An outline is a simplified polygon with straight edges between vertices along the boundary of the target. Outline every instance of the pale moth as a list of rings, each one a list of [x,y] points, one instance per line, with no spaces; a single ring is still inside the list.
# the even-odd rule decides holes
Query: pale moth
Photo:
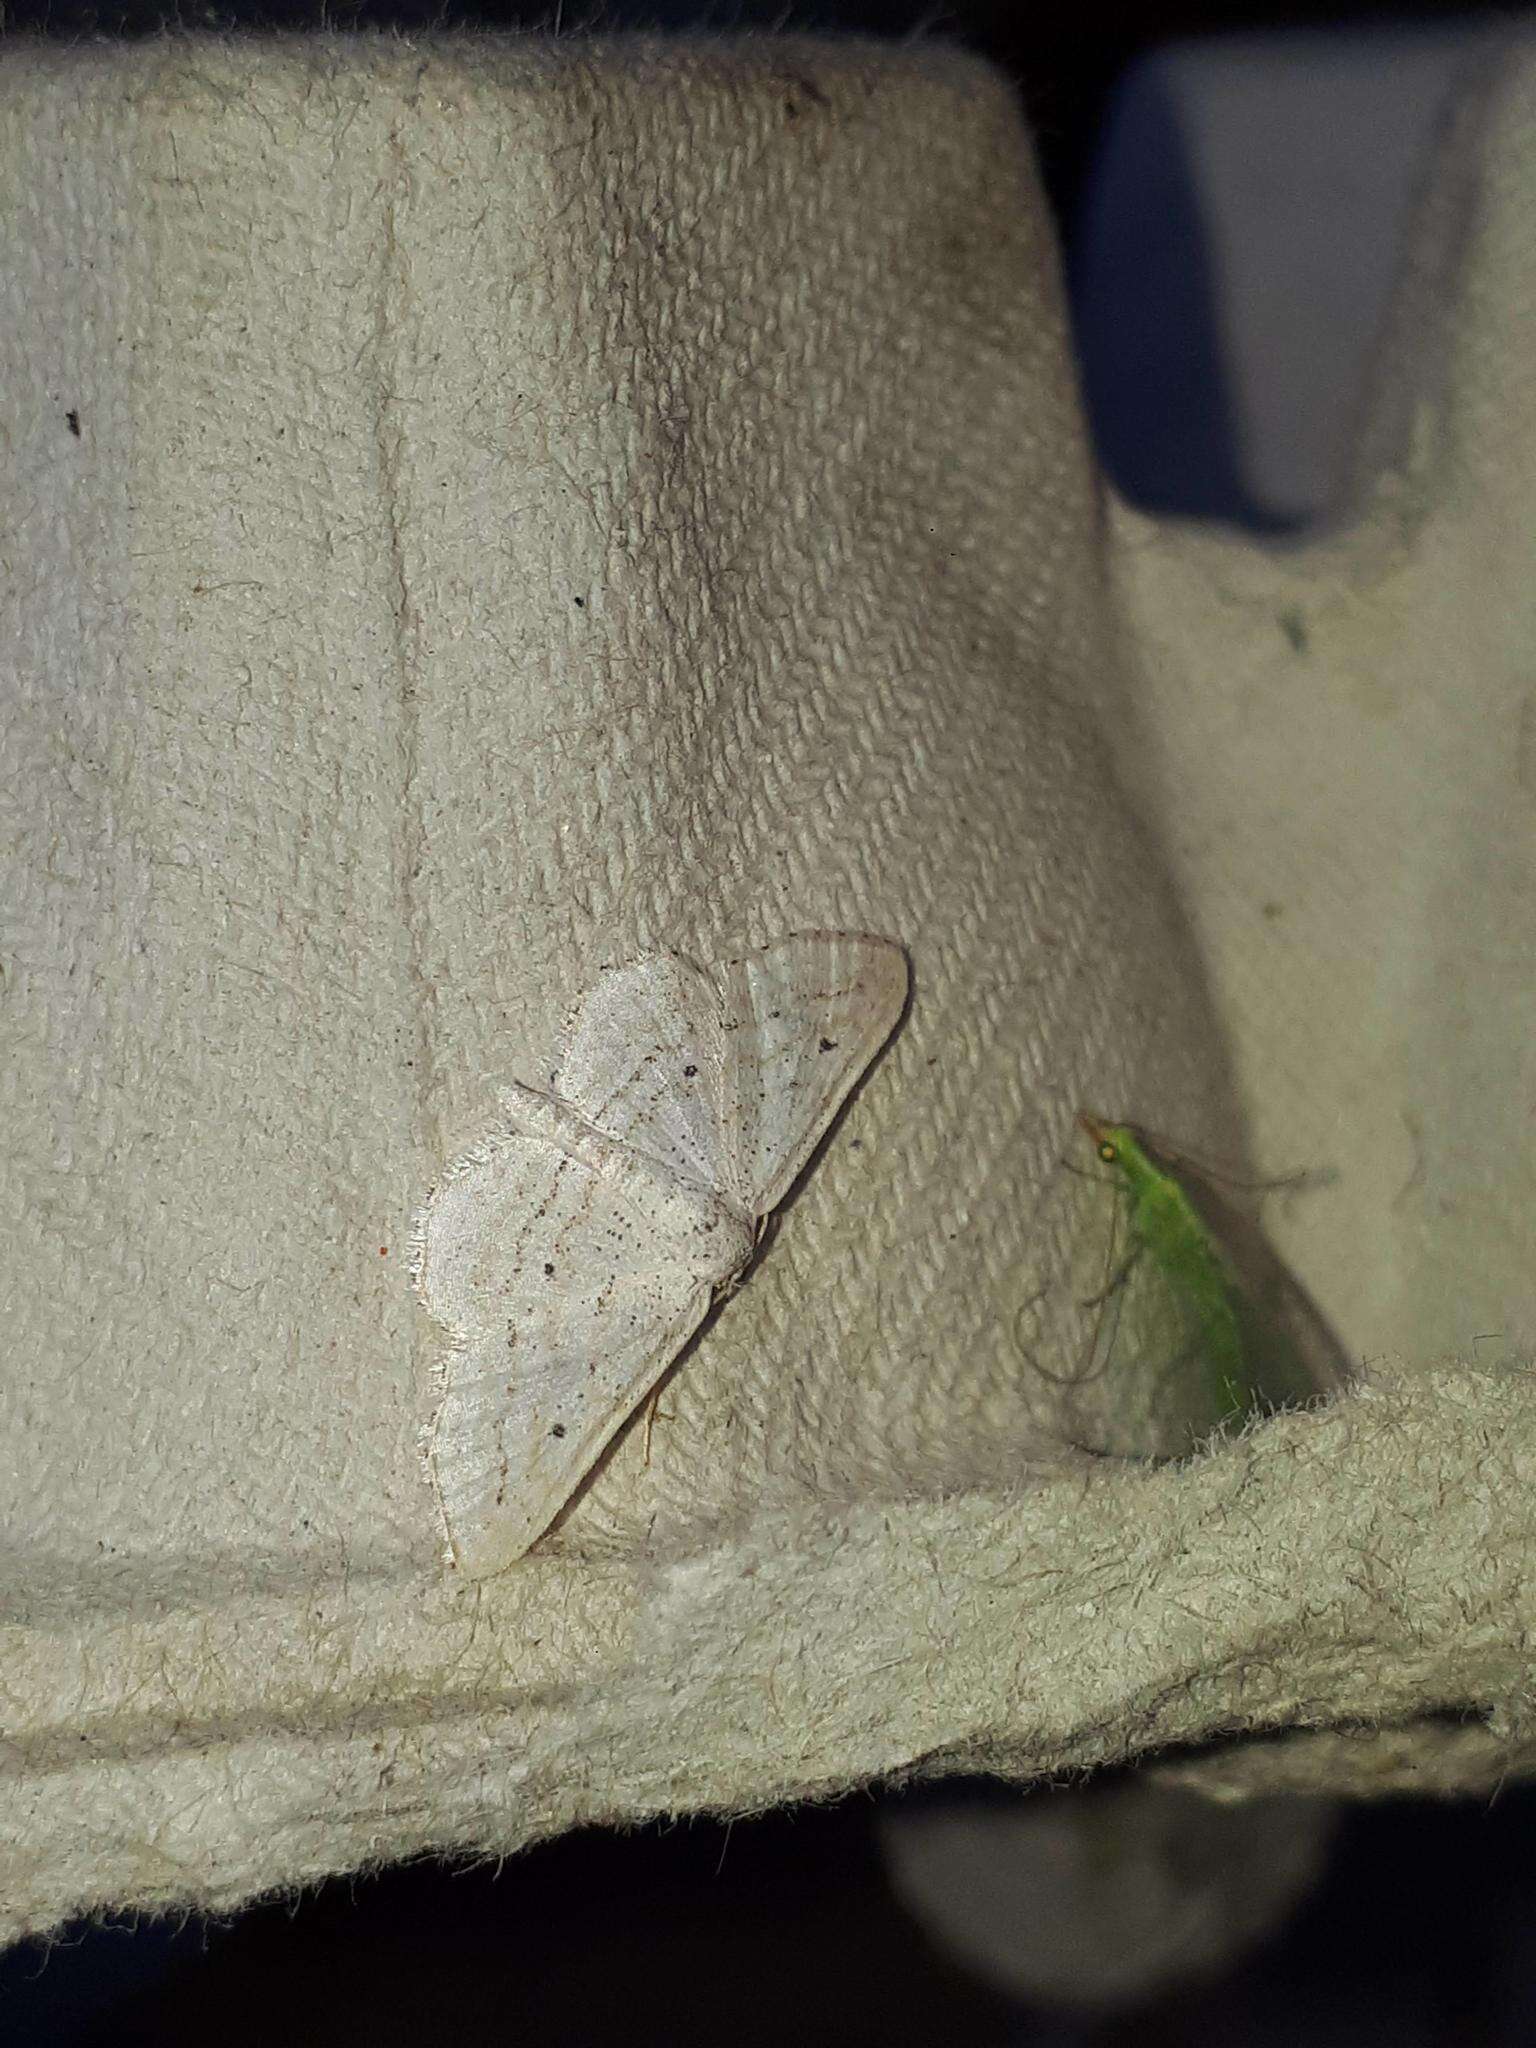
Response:
[[[521,1558],[564,1508],[623,1422],[641,1405],[708,1311],[751,1260],[764,1218],[783,1200],[848,1096],[896,1028],[908,999],[908,964],[901,948],[886,938],[806,931],[707,969],[666,951],[603,972],[566,1021],[549,1092],[514,1083],[502,1089],[496,1124],[429,1192],[412,1237],[412,1272],[421,1301],[450,1339],[441,1367],[442,1400],[427,1437],[427,1455],[454,1562],[468,1577],[488,1577]]]

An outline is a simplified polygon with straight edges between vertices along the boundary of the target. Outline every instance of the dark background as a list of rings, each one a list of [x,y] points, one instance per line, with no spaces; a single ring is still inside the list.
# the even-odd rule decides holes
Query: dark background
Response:
[[[1522,2048],[1536,2040],[1536,1796],[1522,1789],[1485,1802],[1396,1802],[1354,1809],[1346,1819],[1324,1883],[1284,1929],[1225,1978],[1104,2021],[1023,2007],[970,1978],[940,1954],[892,1900],[872,1827],[878,1795],[736,1823],[688,1822],[628,1834],[579,1834],[528,1851],[496,1872],[421,1865],[328,1884],[299,1901],[254,1907],[231,1924],[92,1929],[46,1954],[32,1944],[0,1958],[0,2035],[10,2048],[420,2048],[630,2044],[628,2048],[774,2048],[789,2043],[888,2048],[1309,2048]]]
[[[1305,2044],[1319,2048],[1469,2048],[1536,2041],[1536,1793],[1509,1789],[1488,1802],[1389,1802],[1348,1813],[1322,1887],[1281,1932],[1221,1981],[1109,2021],[1025,2009],[977,1983],[939,1954],[896,1905],[882,1872],[873,1819],[881,1794],[728,1826],[702,1821],[620,1835],[582,1834],[529,1851],[501,1870],[419,1866],[328,1884],[301,1900],[255,1907],[233,1921],[86,1928],[0,1956],[0,2043],[18,2048],[128,2048],[128,2044],[433,2043],[722,2043],[1066,2044]],[[1168,393],[1134,388],[1094,337],[1105,318],[1145,317],[1144,302],[1117,307],[1101,266],[1088,307],[1080,223],[1121,83],[1136,60],[1170,41],[1243,28],[1450,26],[1488,18],[1457,5],[1303,6],[1055,4],[696,6],[666,1],[641,8],[564,6],[561,31],[740,29],[939,35],[989,57],[1014,78],[1033,128],[1076,289],[1088,401],[1109,468],[1127,494],[1151,506],[1264,524],[1244,495],[1228,445],[1222,365],[1200,250],[1198,198],[1186,190],[1176,131],[1151,166],[1165,214],[1184,235],[1184,258],[1166,262],[1160,314],[1178,334],[1181,461],[1169,461]],[[535,28],[553,24],[555,8],[275,4],[180,8],[41,0],[0,10],[3,28],[68,39],[210,29]]]

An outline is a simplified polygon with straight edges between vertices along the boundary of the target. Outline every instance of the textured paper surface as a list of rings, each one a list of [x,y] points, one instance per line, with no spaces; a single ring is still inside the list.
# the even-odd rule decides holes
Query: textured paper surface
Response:
[[[1176,750],[1219,792],[1244,747],[1209,711],[1211,684],[1296,595],[1263,556],[1105,523],[1078,413],[1051,240],[1015,105],[989,72],[939,53],[783,42],[704,46],[347,43],[13,52],[0,92],[0,161],[50,202],[11,215],[0,380],[16,487],[6,604],[8,1303],[0,1890],[13,1931],[92,1905],[210,1904],[433,1845],[499,1849],[584,1820],[761,1803],[903,1770],[978,1765],[1024,1776],[1245,1730],[1316,1729],[1212,1759],[1222,1789],[1488,1783],[1528,1762],[1520,1631],[1530,1625],[1532,1382],[1512,1370],[1392,1378],[1322,1418],[1283,1418],[1195,1469],[1020,1483],[1027,1436],[1009,1324],[1044,1262],[1031,1208],[1081,1101],[1135,1115],[1218,1157],[1240,1151],[1229,1056],[1269,1165],[1329,1157],[1340,1095],[1384,1129],[1431,1056],[1458,1056],[1443,987],[1510,1104],[1530,1103],[1516,923],[1488,959],[1461,912],[1504,889],[1531,842],[1511,784],[1474,838],[1492,767],[1471,743],[1480,696],[1508,729],[1529,647],[1531,185],[1536,182],[1532,67],[1510,57],[1452,145],[1454,203],[1425,246],[1436,347],[1395,362],[1398,412],[1433,426],[1324,590],[1350,720],[1335,723],[1347,861],[1317,797],[1284,871],[1315,903],[1283,968],[1205,829],[1195,858]],[[556,1543],[490,1589],[448,1585],[415,1441],[433,1397],[403,1253],[411,1207],[599,965],[667,945],[709,958],[809,925],[890,932],[913,958],[912,1015],[771,1257],[679,1374],[648,1463],[624,1442]],[[1343,1326],[1466,1345],[1524,1284],[1513,1232],[1455,1212],[1477,1285],[1461,1289],[1430,1203],[1402,1235],[1339,1207],[1300,1261]],[[1351,815],[1467,767],[1471,789],[1449,888],[1392,970],[1357,980],[1363,887],[1401,868],[1403,820]],[[1419,617],[1473,723],[1445,765],[1446,712],[1370,716]],[[1485,1126],[1439,1100],[1423,1127],[1481,1166]],[[1109,731],[1148,823],[1118,791],[1097,727]],[[1390,1075],[1364,1047],[1412,1038]],[[1324,1066],[1288,1035],[1319,1018]]]

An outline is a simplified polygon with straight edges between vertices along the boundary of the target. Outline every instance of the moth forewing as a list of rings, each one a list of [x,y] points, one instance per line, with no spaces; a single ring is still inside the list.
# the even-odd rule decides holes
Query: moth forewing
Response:
[[[656,1386],[717,1298],[737,1284],[760,1239],[765,1212],[776,1206],[899,1021],[906,994],[906,955],[892,942],[855,933],[796,933],[743,959],[705,968],[673,953],[652,954],[604,973],[573,1007],[562,1035],[550,1091],[515,1083],[503,1090],[500,1120],[430,1190],[413,1235],[412,1276],[423,1304],[449,1339],[438,1363],[442,1399],[428,1438],[427,1462],[457,1565],[482,1577],[519,1559],[572,1500],[622,1425]]]

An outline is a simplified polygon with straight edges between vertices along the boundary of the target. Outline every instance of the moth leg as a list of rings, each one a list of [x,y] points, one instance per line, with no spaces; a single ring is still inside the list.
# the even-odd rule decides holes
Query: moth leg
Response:
[[[652,1436],[655,1422],[658,1418],[667,1423],[677,1419],[673,1413],[661,1414],[660,1403],[665,1390],[664,1385],[658,1385],[649,1398],[646,1405],[644,1431],[643,1464],[646,1469],[650,1467]]]

